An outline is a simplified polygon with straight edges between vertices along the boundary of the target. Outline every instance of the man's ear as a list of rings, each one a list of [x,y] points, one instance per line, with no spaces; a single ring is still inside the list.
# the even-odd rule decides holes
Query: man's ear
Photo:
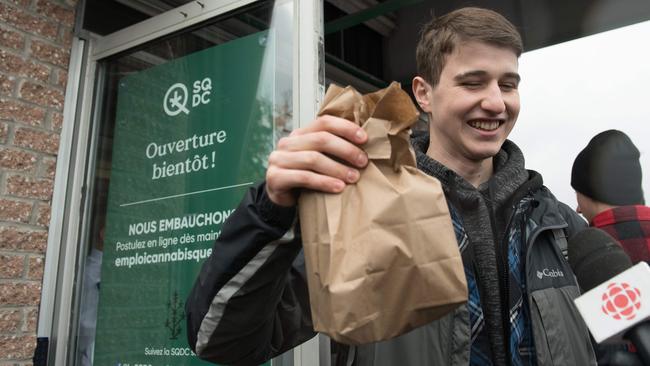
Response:
[[[430,85],[420,76],[416,76],[412,82],[412,88],[413,94],[418,104],[423,111],[427,113],[431,113],[431,100],[430,96],[432,89]]]

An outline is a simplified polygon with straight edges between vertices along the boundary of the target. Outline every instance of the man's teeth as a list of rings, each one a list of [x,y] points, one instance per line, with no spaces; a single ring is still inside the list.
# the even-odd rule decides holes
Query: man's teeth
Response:
[[[478,129],[485,130],[489,131],[497,129],[499,126],[499,122],[497,121],[472,121],[468,123],[471,125],[469,126],[471,126]]]

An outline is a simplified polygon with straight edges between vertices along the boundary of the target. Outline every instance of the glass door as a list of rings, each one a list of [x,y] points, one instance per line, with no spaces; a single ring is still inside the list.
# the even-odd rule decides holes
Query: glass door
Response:
[[[54,364],[95,365],[203,365],[187,345],[184,303],[203,261],[211,254],[212,245],[228,215],[234,210],[247,188],[264,177],[267,158],[276,141],[299,125],[312,119],[322,92],[322,22],[320,1],[195,1],[97,40],[88,59],[96,73],[83,104],[95,100],[87,122],[92,124],[88,144],[87,178],[80,190],[85,197],[78,242],[76,279],[70,289],[70,312],[59,311],[56,324],[70,324],[69,342],[55,342]],[[273,364],[318,364],[318,338],[289,355],[275,360]]]

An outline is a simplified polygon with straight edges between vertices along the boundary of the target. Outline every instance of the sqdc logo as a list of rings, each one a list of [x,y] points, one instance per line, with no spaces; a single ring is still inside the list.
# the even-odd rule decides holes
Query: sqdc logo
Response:
[[[175,83],[168,89],[164,96],[163,105],[165,113],[169,116],[176,116],[182,112],[189,116],[190,109],[210,102],[210,96],[212,88],[210,77],[203,78],[205,79],[193,81],[191,99],[186,84],[180,83]]]

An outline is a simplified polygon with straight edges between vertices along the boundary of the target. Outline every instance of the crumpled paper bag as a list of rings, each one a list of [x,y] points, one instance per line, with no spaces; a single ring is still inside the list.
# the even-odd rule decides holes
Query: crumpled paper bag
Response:
[[[467,300],[467,286],[462,261],[445,198],[440,182],[417,169],[415,155],[409,142],[410,126],[417,120],[418,112],[408,95],[394,82],[389,87],[363,96],[351,87],[330,86],[326,94],[319,115],[327,114],[346,118],[362,126],[369,136],[368,142],[361,147],[368,153],[369,163],[356,184],[348,185],[341,194],[330,194],[304,190],[299,199],[299,211],[313,324],[316,331],[324,333],[340,343],[363,344],[390,339],[442,317]]]

